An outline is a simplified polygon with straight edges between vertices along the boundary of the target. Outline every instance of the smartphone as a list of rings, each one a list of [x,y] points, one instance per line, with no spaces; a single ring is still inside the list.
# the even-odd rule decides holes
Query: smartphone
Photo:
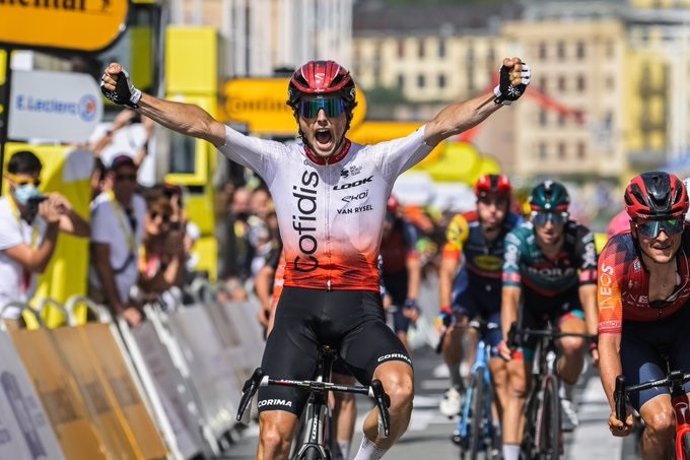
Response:
[[[39,195],[41,196],[31,197],[28,200],[28,205],[31,206],[37,206],[42,202],[48,199],[48,196],[44,195]]]

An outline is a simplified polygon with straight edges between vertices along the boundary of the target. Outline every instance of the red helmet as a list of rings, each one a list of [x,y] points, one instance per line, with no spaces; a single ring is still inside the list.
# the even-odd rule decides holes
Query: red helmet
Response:
[[[487,174],[480,177],[475,184],[474,188],[475,194],[478,198],[490,193],[492,193],[509,196],[512,191],[512,186],[507,176],[502,174],[499,175],[495,174]]]
[[[398,210],[400,205],[399,201],[394,195],[390,195],[387,202],[387,212],[391,214],[396,214]]]
[[[677,176],[663,172],[647,172],[633,178],[627,186],[624,194],[625,208],[631,219],[636,220],[655,220],[667,218],[677,218],[684,217],[689,207],[688,193],[684,185]]]
[[[355,107],[355,84],[348,70],[331,60],[323,61],[309,61],[293,73],[288,86],[288,105],[295,109],[302,95],[314,95],[339,94],[343,99],[349,111]]]

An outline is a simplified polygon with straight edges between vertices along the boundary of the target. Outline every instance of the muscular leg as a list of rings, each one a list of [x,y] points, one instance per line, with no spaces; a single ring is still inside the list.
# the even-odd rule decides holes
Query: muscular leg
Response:
[[[260,431],[260,440],[257,453],[257,460],[287,460],[291,444],[298,421],[298,417],[290,412],[277,410],[263,411],[259,415]]]
[[[664,460],[670,458],[673,453],[675,430],[675,418],[672,407],[670,395],[665,394],[657,396],[643,404],[640,410],[640,414],[645,423],[645,429],[641,441],[641,450],[643,459],[648,460]]]
[[[523,412],[529,383],[528,378],[528,362],[522,359],[513,359],[507,363],[507,368],[508,382],[506,403],[503,410],[503,416],[502,425],[503,429],[504,459],[511,460],[517,459],[518,447],[521,442],[524,422]]]
[[[492,358],[489,362],[489,367],[492,378],[492,382],[495,395],[495,405],[499,422],[503,419],[504,410],[508,397],[508,375],[507,364],[502,358]]]
[[[366,438],[376,444],[377,448],[388,449],[402,436],[407,428],[412,413],[414,390],[413,371],[409,364],[401,361],[388,361],[378,366],[374,373],[373,378],[381,381],[386,392],[389,396],[391,403],[389,409],[391,426],[389,438],[381,438],[378,434],[378,410],[375,406],[364,419],[363,430]]]
[[[560,340],[560,345],[563,354],[558,363],[558,370],[559,374],[565,383],[572,384],[576,383],[582,371],[584,363],[586,343],[585,339],[577,337],[565,337]],[[576,316],[571,316],[560,323],[560,330],[565,333],[587,333],[585,321]]]
[[[463,355],[463,342],[465,329],[451,325],[444,337],[444,341],[442,349],[443,357],[445,363],[448,367],[451,381],[451,386],[458,388],[463,388],[463,383],[460,372],[460,365]],[[467,316],[456,316],[457,324],[465,326],[468,321]]]
[[[355,395],[348,393],[344,393],[334,392],[334,398],[333,419],[335,424],[336,440],[345,459],[349,458],[349,451],[353,436],[357,413]],[[336,373],[332,373],[332,381],[338,384],[351,385],[355,384],[355,378],[351,376]]]

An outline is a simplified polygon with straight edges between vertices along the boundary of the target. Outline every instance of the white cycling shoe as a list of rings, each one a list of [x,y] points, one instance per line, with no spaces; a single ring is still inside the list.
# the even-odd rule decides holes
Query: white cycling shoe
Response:
[[[449,418],[452,418],[459,414],[462,402],[462,394],[456,387],[450,387],[444,394],[443,398],[439,404],[439,409],[441,413]]]
[[[570,399],[561,398],[560,400],[562,417],[561,418],[561,427],[564,432],[570,432],[574,431],[579,424],[578,416],[573,403]]]

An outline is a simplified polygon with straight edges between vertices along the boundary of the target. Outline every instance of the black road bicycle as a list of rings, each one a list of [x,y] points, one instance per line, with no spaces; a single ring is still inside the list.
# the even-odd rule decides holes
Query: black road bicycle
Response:
[[[256,369],[253,374],[244,384],[236,420],[241,421],[243,415],[250,402],[259,387],[271,385],[298,387],[310,393],[308,401],[302,414],[301,421],[292,448],[290,458],[294,460],[333,460],[336,447],[334,437],[331,410],[328,400],[328,393],[333,391],[366,395],[373,399],[380,413],[379,436],[388,437],[390,430],[390,424],[388,408],[390,404],[390,400],[379,380],[373,380],[369,386],[358,386],[342,385],[331,382],[331,372],[333,363],[335,359],[335,353],[330,347],[322,347],[320,351],[316,374],[313,380],[293,380],[272,378],[260,368]]]
[[[526,421],[523,438],[520,448],[520,455],[522,460],[557,460],[563,453],[563,440],[561,426],[561,407],[559,394],[560,378],[557,372],[557,364],[560,352],[555,340],[565,337],[581,337],[591,341],[596,339],[595,335],[577,333],[564,333],[554,328],[550,321],[546,321],[545,329],[540,330],[524,329],[517,329],[515,322],[509,332],[508,343],[513,348],[526,342],[529,337],[538,337],[532,367],[532,384],[527,399],[524,412]]]

